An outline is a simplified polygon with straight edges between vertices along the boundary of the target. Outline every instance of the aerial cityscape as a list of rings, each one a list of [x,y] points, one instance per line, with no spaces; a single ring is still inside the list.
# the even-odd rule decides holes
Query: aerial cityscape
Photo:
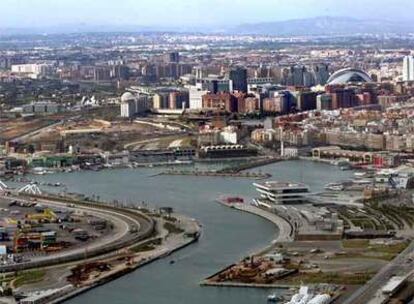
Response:
[[[414,304],[414,18],[414,2],[403,0],[387,3],[381,0],[335,2],[331,0],[280,1],[158,0],[101,0],[4,0],[0,25],[0,304],[92,303],[227,304],[283,303],[288,304]]]

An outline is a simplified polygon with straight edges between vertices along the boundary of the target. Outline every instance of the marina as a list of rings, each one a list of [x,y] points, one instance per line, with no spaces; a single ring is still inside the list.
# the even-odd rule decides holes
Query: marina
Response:
[[[176,211],[195,218],[202,224],[203,234],[199,243],[173,254],[171,258],[176,262],[171,266],[168,260],[160,260],[114,281],[71,299],[66,303],[83,303],[92,301],[102,303],[156,303],[168,304],[172,302],[185,304],[218,302],[223,303],[266,303],[269,292],[264,289],[203,288],[198,285],[201,279],[252,252],[256,252],[271,243],[278,236],[278,229],[268,221],[259,217],[242,213],[238,213],[214,203],[218,195],[227,195],[235,193],[250,200],[257,196],[251,180],[239,179],[235,180],[210,177],[195,179],[189,176],[165,176],[155,175],[162,170],[158,168],[142,168],[137,170],[125,169],[104,170],[98,173],[87,171],[30,177],[45,183],[57,181],[67,186],[68,191],[82,193],[89,195],[97,195],[106,200],[120,199],[124,203],[147,201],[155,207],[172,206]],[[301,161],[287,161],[249,170],[255,172],[269,172],[274,178],[304,181],[314,191],[322,191],[325,184],[329,183],[337,174],[342,179],[350,178],[352,172],[339,170],[335,167],[324,164]],[[50,191],[62,191],[61,187],[51,187]],[[180,188],[179,192],[173,191]],[[168,267],[168,272],[163,271]],[[243,235],[242,239],[237,235]]]

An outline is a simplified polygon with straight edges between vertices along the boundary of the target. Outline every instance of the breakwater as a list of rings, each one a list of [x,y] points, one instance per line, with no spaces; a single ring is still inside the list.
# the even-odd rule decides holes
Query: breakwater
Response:
[[[193,176],[198,176],[203,177],[201,176],[218,177],[225,177],[242,178],[265,179],[270,178],[272,174],[264,173],[241,172],[233,172],[235,173],[227,172],[203,171],[199,171],[193,170],[195,171],[177,170],[169,170],[159,174],[162,175],[170,175]]]
[[[255,172],[245,172],[246,170],[278,162],[284,160],[278,157],[272,157],[270,158],[263,158],[251,160],[246,162],[242,162],[219,170],[177,170],[175,169],[162,172],[160,175],[171,175],[194,176],[200,176],[221,177],[244,178],[263,179],[267,179],[273,176],[269,173]]]

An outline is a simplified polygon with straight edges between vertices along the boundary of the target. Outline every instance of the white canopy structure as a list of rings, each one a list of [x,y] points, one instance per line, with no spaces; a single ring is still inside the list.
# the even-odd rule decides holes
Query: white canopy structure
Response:
[[[0,191],[5,191],[9,188],[8,187],[4,182],[0,180]]]
[[[24,186],[17,191],[20,193],[37,194],[42,194],[42,192],[38,186],[36,184],[32,183]]]

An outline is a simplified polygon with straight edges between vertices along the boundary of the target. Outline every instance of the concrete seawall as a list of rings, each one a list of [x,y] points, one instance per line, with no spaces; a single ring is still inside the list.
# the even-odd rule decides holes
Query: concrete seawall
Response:
[[[274,224],[279,229],[279,233],[272,243],[268,245],[264,248],[255,253],[254,255],[259,255],[267,251],[272,248],[274,242],[291,242],[294,240],[293,235],[293,229],[289,222],[285,219],[276,214],[267,211],[252,205],[243,203],[228,204],[220,200],[216,200],[221,204],[227,207],[235,209],[239,211],[246,212],[258,216],[267,220]],[[200,284],[202,286],[227,287],[257,288],[291,288],[292,286],[280,284],[255,284],[236,282],[217,282],[211,281],[211,279],[234,266],[236,264],[231,264],[233,265],[228,266],[203,280]]]
[[[253,288],[274,289],[288,289],[292,288],[292,285],[274,284],[255,284],[251,283],[231,282],[216,282],[204,281],[199,285],[203,286],[214,287],[224,287],[245,288]]]
[[[274,241],[281,242],[290,242],[294,240],[292,231],[293,231],[292,227],[288,221],[282,217],[276,214],[267,211],[249,204],[242,203],[229,205],[219,201],[221,204],[234,209],[256,215],[265,219],[269,221],[279,228],[279,233],[277,237]]]
[[[272,158],[258,159],[250,162],[238,164],[238,165],[220,170],[217,172],[224,173],[238,173],[242,171],[259,167],[282,161],[283,159],[279,157],[270,157]]]
[[[276,214],[267,211],[257,207],[250,205],[243,205],[238,207],[234,207],[238,210],[243,211],[259,216],[271,222],[279,228],[279,234],[275,241],[280,242],[290,242],[294,240],[292,236],[292,228],[289,222],[282,217]]]
[[[201,230],[198,226],[198,231],[194,237],[189,238],[180,244],[172,248],[161,250],[156,253],[150,257],[143,260],[134,265],[125,268],[109,276],[107,276],[96,281],[92,284],[88,286],[77,289],[61,297],[50,302],[51,304],[55,304],[62,303],[81,294],[85,293],[93,289],[103,285],[121,277],[138,269],[144,266],[154,262],[158,260],[168,256],[175,252],[180,250],[198,241],[201,234]]]

